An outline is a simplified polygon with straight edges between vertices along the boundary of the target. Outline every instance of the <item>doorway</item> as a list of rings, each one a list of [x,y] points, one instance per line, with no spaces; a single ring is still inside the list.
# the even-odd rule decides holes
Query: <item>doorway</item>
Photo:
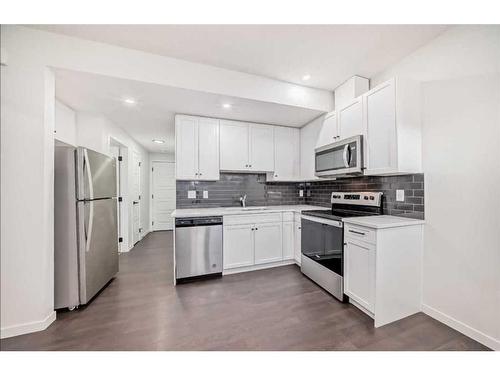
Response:
[[[126,208],[127,196],[127,147],[116,139],[110,136],[109,141],[109,146],[110,154],[116,159],[117,191],[117,213],[118,225],[119,247],[119,252],[125,252],[129,250],[128,242],[128,217]]]
[[[142,230],[141,223],[141,165],[142,163],[140,153],[134,150],[132,153],[131,168],[131,191],[130,197],[132,205],[132,244],[134,245],[141,240],[141,234]]]
[[[176,191],[175,168],[175,163],[166,161],[151,161],[151,171],[152,175],[151,182],[151,225],[152,231],[167,230],[173,230],[173,222],[171,215],[176,206]]]

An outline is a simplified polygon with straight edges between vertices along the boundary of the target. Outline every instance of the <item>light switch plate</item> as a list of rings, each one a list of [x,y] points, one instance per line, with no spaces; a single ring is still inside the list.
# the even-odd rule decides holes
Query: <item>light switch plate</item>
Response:
[[[196,191],[194,190],[188,190],[188,199],[196,199]]]
[[[204,199],[208,199],[208,191],[203,191],[203,197]]]
[[[303,197],[304,196],[304,192],[301,188],[301,190],[299,190],[299,197]]]
[[[405,198],[404,190],[398,189],[396,191],[396,201],[398,201],[402,202],[406,199]]]

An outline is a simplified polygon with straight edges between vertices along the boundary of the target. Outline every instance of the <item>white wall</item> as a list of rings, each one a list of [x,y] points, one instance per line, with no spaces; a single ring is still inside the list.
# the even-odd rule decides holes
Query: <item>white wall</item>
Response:
[[[422,81],[423,119],[423,168],[425,175],[425,211],[426,221],[423,269],[423,297],[424,311],[434,317],[491,347],[500,350],[500,202],[497,198],[500,181],[500,26],[458,26],[450,29],[431,42],[386,71],[372,78],[372,85],[377,84],[392,76],[402,76]]]
[[[175,162],[175,153],[150,153],[149,156],[150,160],[159,161],[168,161]]]
[[[53,184],[54,167],[53,163],[54,99],[55,80],[51,71],[44,67],[31,64],[29,60],[19,65],[15,54],[9,54],[9,65],[1,67],[1,241],[1,338],[44,329],[55,319],[53,299]]]
[[[75,111],[63,103],[56,99],[55,104],[55,127],[54,138],[65,143],[73,146],[77,146],[76,121],[76,115]]]
[[[76,112],[77,136],[77,142],[79,146],[83,146],[105,154],[112,155],[110,148],[110,137],[112,137],[120,143],[127,147],[127,151],[126,160],[132,160],[132,152],[138,152],[141,159],[141,224],[144,236],[149,230],[149,210],[150,204],[149,183],[150,179],[149,160],[149,153],[122,129],[104,116],[82,112]],[[124,201],[128,211],[128,235],[124,239],[129,245],[125,247],[129,249],[133,246],[132,240],[132,201],[125,198]],[[132,165],[128,162],[128,176],[132,176]],[[127,191],[130,191],[133,182],[129,179]]]

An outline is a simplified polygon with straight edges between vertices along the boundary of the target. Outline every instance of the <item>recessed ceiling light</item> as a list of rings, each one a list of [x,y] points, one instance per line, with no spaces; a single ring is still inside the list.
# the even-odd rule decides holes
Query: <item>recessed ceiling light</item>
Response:
[[[152,142],[160,144],[162,144],[166,142],[163,140],[157,139],[153,139]]]
[[[123,99],[123,102],[129,105],[134,105],[138,102],[135,99],[131,98],[127,98]]]
[[[223,108],[227,109],[231,108],[231,104],[227,103],[226,103],[222,104],[222,106]]]
[[[302,78],[303,81],[306,81],[310,79],[311,78],[310,74],[305,74]]]

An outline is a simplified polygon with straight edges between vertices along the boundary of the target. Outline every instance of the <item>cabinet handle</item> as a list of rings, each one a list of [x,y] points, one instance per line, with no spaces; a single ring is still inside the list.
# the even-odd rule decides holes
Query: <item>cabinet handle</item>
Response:
[[[274,177],[278,177],[277,173],[276,175],[275,173]]]
[[[249,166],[250,167],[252,167],[251,163]]]
[[[201,174],[203,173],[199,173],[199,176],[203,175]]]
[[[258,228],[255,228],[255,230],[258,230]]]
[[[365,235],[367,233],[359,232],[360,231],[349,230],[349,232],[361,235]]]

